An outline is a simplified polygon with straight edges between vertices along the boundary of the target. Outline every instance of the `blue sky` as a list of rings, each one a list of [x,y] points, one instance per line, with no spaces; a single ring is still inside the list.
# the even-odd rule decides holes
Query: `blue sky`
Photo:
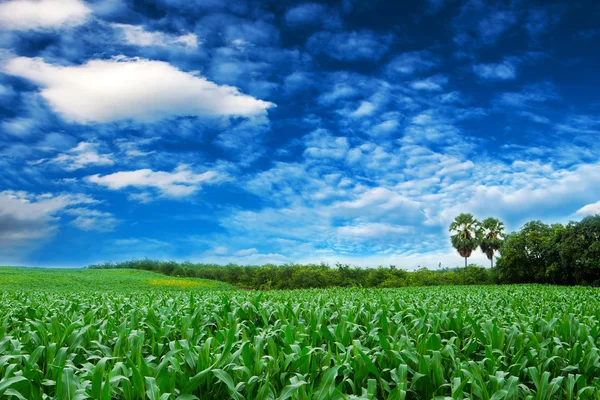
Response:
[[[141,2],[122,0],[10,0],[0,3],[0,264],[67,266],[142,257],[224,263],[342,262],[360,266],[393,265],[406,268],[461,265],[462,259],[451,249],[446,228],[460,212],[499,217],[512,231],[531,219],[562,223],[600,212],[600,24],[600,8],[595,1],[489,1],[475,0],[291,2],[283,1],[158,0]],[[488,264],[479,252],[472,261]]]

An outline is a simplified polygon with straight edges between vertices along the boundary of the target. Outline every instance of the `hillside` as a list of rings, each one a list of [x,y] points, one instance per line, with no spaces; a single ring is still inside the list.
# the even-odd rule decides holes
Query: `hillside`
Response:
[[[112,291],[116,292],[131,291],[148,291],[160,289],[203,291],[210,290],[234,290],[234,287],[225,283],[210,280],[194,278],[183,278],[168,276],[148,271],[126,269],[110,270],[76,269],[42,268],[8,267],[0,267],[0,291],[9,290],[38,290],[61,291]]]

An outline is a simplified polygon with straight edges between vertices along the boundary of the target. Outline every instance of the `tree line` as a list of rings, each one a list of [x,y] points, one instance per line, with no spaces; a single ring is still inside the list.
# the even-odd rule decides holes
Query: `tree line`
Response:
[[[506,236],[501,251],[501,255],[497,263],[497,272],[499,280],[504,283],[546,283],[564,285],[589,285],[600,286],[600,215],[586,217],[578,222],[571,222],[565,225],[559,224],[546,224],[539,221],[532,221],[524,225],[522,229]]]
[[[577,222],[573,221],[566,224],[546,224],[540,221],[527,222],[520,230],[504,235],[504,224],[496,218],[488,218],[480,222],[471,214],[459,214],[449,227],[451,243],[460,255],[465,258],[465,266],[472,252],[478,248],[488,257],[495,272],[492,274],[498,283],[548,283],[562,285],[589,285],[600,286],[600,215],[589,216]],[[494,259],[496,254],[500,255],[495,269]]]
[[[430,270],[426,268],[419,268],[415,271],[408,271],[394,267],[361,268],[339,263],[332,267],[327,264],[301,264],[240,266],[235,264],[222,265],[142,259],[113,263],[105,263],[91,266],[87,268],[126,268],[147,270],[171,276],[192,277],[222,281],[243,288],[263,290],[272,289],[292,289],[342,287],[388,288],[392,287],[489,284],[493,284],[495,280],[492,270],[471,264],[466,268]]]

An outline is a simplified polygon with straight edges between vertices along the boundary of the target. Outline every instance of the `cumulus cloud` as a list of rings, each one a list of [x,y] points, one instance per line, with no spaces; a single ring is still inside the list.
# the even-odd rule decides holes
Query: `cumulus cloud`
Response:
[[[331,206],[331,213],[335,216],[347,218],[354,218],[362,222],[370,222],[393,223],[405,225],[410,225],[423,221],[423,216],[421,209],[421,205],[417,202],[393,190],[388,189],[384,187],[374,187],[366,190],[358,195],[352,200],[337,202]]]
[[[509,27],[516,23],[517,19],[515,13],[508,10],[499,10],[489,14],[479,22],[478,26],[479,32],[484,43],[489,44],[496,42],[503,33],[509,29]]]
[[[12,0],[0,4],[0,28],[20,31],[53,29],[79,25],[85,22],[86,18],[91,11],[82,0]]]
[[[378,238],[384,241],[388,241],[395,236],[399,236],[406,235],[414,230],[410,227],[400,226],[383,223],[362,223],[355,225],[343,226],[336,229],[337,235],[350,238],[361,239],[376,239]]]
[[[326,6],[322,4],[316,3],[305,3],[296,6],[288,10],[285,15],[285,19],[288,25],[293,26],[302,25],[306,25],[315,24],[315,23],[326,10]]]
[[[507,92],[503,93],[494,100],[495,103],[507,106],[518,107],[527,107],[537,103],[543,103],[548,101],[559,100],[560,96],[558,93],[554,84],[550,82],[544,82],[535,84],[525,85],[520,92]]]
[[[468,0],[462,3],[461,10],[458,16],[454,19],[453,24],[456,30],[454,37],[455,43],[461,46],[478,46],[482,44],[491,45],[500,39],[518,20],[518,13],[512,7],[513,3],[503,2],[485,2],[477,0]]]
[[[348,61],[367,60],[379,60],[387,51],[393,39],[393,35],[381,35],[369,30],[361,30],[363,31],[337,32],[321,31],[316,33],[310,37],[307,43],[307,47],[315,53],[322,53],[338,60]]]
[[[347,83],[344,82],[335,84],[332,89],[321,94],[318,99],[318,102],[324,105],[330,105],[334,104],[338,101],[347,99],[355,96],[359,93],[357,89]]]
[[[550,124],[551,120],[550,119],[546,117],[532,112],[526,111],[520,111],[518,114],[525,118],[526,118],[533,122],[541,124]]]
[[[262,114],[274,104],[241,93],[237,88],[225,85],[218,85],[200,76],[182,71],[165,62],[134,58],[119,57],[108,60],[92,60],[80,66],[63,66],[48,64],[40,58],[17,57],[9,60],[4,67],[4,72],[25,78],[43,87],[39,93],[49,103],[52,109],[67,120],[82,123],[97,122],[101,123],[122,120],[135,120],[139,122],[150,122],[173,116],[249,116]]]
[[[80,142],[77,146],[64,153],[58,155],[54,158],[47,161],[56,164],[68,171],[72,171],[86,167],[89,165],[112,165],[115,163],[111,158],[112,154],[100,154],[98,151],[98,144],[90,142]]]
[[[141,147],[144,146],[148,146],[154,143],[160,139],[159,137],[154,137],[150,138],[143,138],[145,139],[137,138],[134,142],[124,138],[117,138],[114,142],[121,152],[125,153],[125,155],[132,157],[143,157],[155,153],[155,150],[142,150]]]
[[[76,212],[74,207],[88,206],[98,202],[91,198],[78,194],[35,194],[30,192],[5,190],[0,193],[0,254],[11,254],[20,252],[25,247],[30,246],[34,242],[40,244],[42,240],[52,237],[58,231],[60,218]],[[75,225],[85,230],[102,230],[112,221],[116,221],[111,214],[87,209],[88,215],[96,213],[95,218],[96,224],[86,224],[84,220],[79,220]],[[100,224],[103,229],[96,229]]]
[[[108,232],[113,231],[118,223],[118,221],[111,213],[85,208],[73,208],[66,211],[66,214],[76,217],[71,223],[75,226],[84,231],[92,231]]]
[[[293,28],[300,27],[305,27],[321,25],[327,27],[333,28],[341,26],[341,22],[338,14],[323,4],[311,2],[300,4],[289,9],[285,14],[285,20],[288,26]]]
[[[373,103],[366,101],[364,101],[360,103],[360,105],[354,111],[349,114],[353,117],[358,118],[370,115],[375,111],[376,107]]]
[[[319,129],[307,135],[303,139],[306,148],[303,155],[308,158],[319,159],[340,159],[344,158],[349,148],[348,138],[344,137],[335,137],[330,134],[325,129]]]
[[[156,46],[160,47],[179,46],[191,49],[196,49],[199,43],[196,35],[192,33],[178,36],[156,31],[146,31],[143,26],[139,26],[126,24],[118,24],[116,23],[111,26],[121,31],[127,43],[137,46],[145,47],[146,46]]]
[[[374,125],[368,133],[373,136],[378,136],[387,135],[395,131],[399,128],[399,122],[395,119],[389,119]]]
[[[485,214],[491,211],[490,204],[494,204],[493,209],[495,214],[507,222],[515,229],[528,220],[539,219],[549,222],[555,222],[557,217],[564,218],[569,214],[568,210],[575,210],[579,204],[585,204],[600,198],[600,164],[581,165],[573,169],[555,169],[550,165],[533,162],[516,161],[511,166],[504,166],[497,173],[496,177],[484,176],[479,169],[475,170],[476,174],[471,180],[476,182],[469,187],[457,188],[457,196],[465,196],[462,203],[458,203],[439,211],[438,215],[446,224],[456,215],[461,212],[471,212],[477,215]],[[592,213],[596,208],[596,202],[575,211],[580,214]]]
[[[180,165],[171,172],[163,171],[154,171],[150,169],[142,169],[130,171],[122,171],[102,176],[97,174],[86,177],[86,181],[103,186],[111,190],[119,190],[127,188],[150,189],[156,189],[161,196],[177,198],[188,196],[200,190],[203,184],[208,184],[213,183],[219,180],[220,176],[216,171],[208,171],[201,173],[197,173],[192,170],[189,165]],[[144,196],[137,199],[148,201],[150,196]]]
[[[600,118],[596,116],[586,115],[575,115],[570,117],[564,122],[557,125],[557,130],[562,132],[574,134],[593,135],[598,135],[600,132]]]
[[[587,205],[581,208],[577,211],[577,214],[586,215],[593,215],[600,214],[600,201],[598,201],[598,202],[590,204]]]
[[[413,81],[411,84],[412,88],[417,90],[432,91],[442,91],[444,86],[447,84],[448,80],[445,76],[441,75],[435,75],[425,79]]]
[[[18,117],[11,119],[5,119],[0,126],[2,127],[2,131],[10,135],[18,137],[25,137],[30,135],[34,132],[37,127],[37,124],[35,120],[31,118]]]
[[[495,80],[511,80],[516,78],[516,69],[514,65],[506,61],[501,63],[477,64],[473,66],[473,70],[475,74],[484,79]]]
[[[423,221],[424,215],[419,204],[394,191],[382,187],[368,188],[355,188],[358,194],[346,193],[344,197],[352,200],[329,202],[325,199],[318,199],[318,203],[307,206],[306,200],[311,201],[305,192],[312,190],[313,183],[307,181],[308,185],[299,182],[293,177],[295,190],[302,192],[302,201],[295,193],[290,193],[290,205],[278,208],[267,208],[257,211],[246,211],[236,210],[231,217],[222,222],[223,226],[234,231],[244,238],[248,245],[268,240],[275,246],[281,246],[281,250],[293,257],[305,257],[319,249],[340,258],[344,254],[353,257],[362,254],[381,251],[382,247],[398,249],[407,243],[418,239],[410,237],[417,225]],[[345,185],[336,173],[320,178],[327,181],[328,187]],[[282,190],[278,184],[277,191]],[[320,253],[317,257],[324,255]]]
[[[246,249],[243,249],[238,251],[234,253],[234,256],[246,257],[249,256],[259,253],[257,249],[255,248],[250,248]]]
[[[390,61],[386,67],[386,70],[390,73],[396,73],[406,75],[410,75],[416,72],[426,71],[440,64],[437,56],[428,51],[418,51],[416,52],[408,52],[400,54]]]

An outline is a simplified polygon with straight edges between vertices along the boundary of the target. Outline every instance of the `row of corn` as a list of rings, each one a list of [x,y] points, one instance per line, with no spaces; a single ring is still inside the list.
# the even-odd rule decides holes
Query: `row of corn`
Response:
[[[538,286],[505,286],[501,287],[451,287],[368,290],[364,289],[344,289],[266,292],[221,292],[191,293],[156,290],[150,293],[94,293],[0,292],[0,399],[182,399],[485,399],[600,399],[600,293],[597,289]]]

